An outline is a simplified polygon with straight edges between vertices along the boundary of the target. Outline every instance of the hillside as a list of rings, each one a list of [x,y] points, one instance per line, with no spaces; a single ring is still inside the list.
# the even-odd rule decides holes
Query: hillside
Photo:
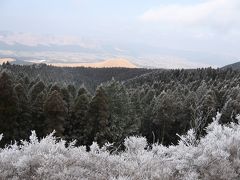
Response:
[[[80,87],[83,83],[92,93],[97,86],[104,82],[106,82],[114,78],[120,81],[124,81],[156,70],[149,69],[137,68],[125,68],[121,67],[117,68],[118,67],[110,68],[98,68],[76,67],[60,67],[43,64],[24,65],[10,64],[6,64],[1,66],[0,65],[0,70],[2,68],[7,69],[16,74],[19,75],[23,74],[28,76],[33,80],[37,78],[37,77],[47,83],[71,84]]]
[[[232,68],[234,70],[240,70],[240,62],[235,62],[237,63],[230,64],[223,67],[221,68],[223,69]]]

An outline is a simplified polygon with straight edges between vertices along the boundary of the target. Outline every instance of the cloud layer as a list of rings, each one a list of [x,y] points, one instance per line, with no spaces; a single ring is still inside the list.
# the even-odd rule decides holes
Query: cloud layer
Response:
[[[190,5],[176,4],[165,5],[158,8],[150,9],[145,12],[142,16],[140,16],[141,20],[148,22],[154,22],[163,23],[171,25],[190,26],[201,26],[213,28],[233,28],[233,26],[240,26],[240,0],[206,0],[199,3]]]

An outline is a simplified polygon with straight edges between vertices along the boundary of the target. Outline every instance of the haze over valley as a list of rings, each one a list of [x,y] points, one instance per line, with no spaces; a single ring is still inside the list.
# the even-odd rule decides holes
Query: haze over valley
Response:
[[[239,20],[240,14],[239,1],[235,0],[198,0],[194,1],[188,0],[181,2],[174,0],[169,1],[161,0],[152,0],[147,2],[134,0],[130,2],[111,2],[107,0],[103,2],[91,0],[47,1],[36,2],[11,0],[9,1],[3,0],[0,4],[0,57],[14,58],[18,61],[56,63],[94,63],[116,58],[123,58],[140,67],[163,68],[172,68],[222,67],[227,64],[237,62],[240,56],[239,51],[239,43],[240,39],[239,32],[240,27]]]
[[[40,35],[36,35],[24,33],[0,32],[0,58],[12,58],[17,61],[13,63],[23,64],[40,63],[62,65],[66,64],[67,67],[70,64],[78,66],[82,63],[97,63],[111,59],[124,59],[139,67],[154,68],[164,68],[168,69],[179,68],[185,68],[214,67],[220,67],[226,65],[226,62],[236,62],[237,56],[224,55],[204,52],[170,49],[162,47],[156,47],[143,44],[121,44],[117,45],[109,43],[97,42],[78,39],[77,37],[58,37],[47,35],[48,36]],[[217,64],[215,59],[218,59]]]

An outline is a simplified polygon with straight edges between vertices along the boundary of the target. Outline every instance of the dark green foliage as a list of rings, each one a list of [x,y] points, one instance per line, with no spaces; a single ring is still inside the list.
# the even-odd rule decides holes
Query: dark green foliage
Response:
[[[34,84],[33,85],[30,90],[30,97],[32,102],[34,102],[36,99],[39,93],[41,93],[45,88],[45,84],[41,81],[39,81]]]
[[[136,109],[136,113],[142,124],[140,133],[148,138],[149,142],[156,141],[161,142],[167,145],[173,143],[177,143],[178,138],[175,134],[184,134],[189,128],[194,128],[197,136],[203,136],[205,132],[204,128],[211,122],[217,111],[222,112],[223,114],[221,119],[223,123],[229,123],[229,119],[232,119],[232,122],[237,122],[236,117],[239,112],[240,114],[237,97],[240,91],[236,89],[240,81],[240,74],[238,71],[214,69],[208,68],[209,69],[185,70],[176,70],[153,72],[130,80],[125,83],[127,87],[128,91],[131,95],[131,99]],[[154,91],[154,99],[151,94],[146,102],[145,98],[142,94],[146,96],[149,91]]]
[[[64,131],[64,125],[66,113],[67,110],[66,109],[65,104],[61,95],[57,90],[55,90],[49,94],[44,105],[44,111],[46,115],[46,133],[50,133],[54,130],[56,130],[56,135],[62,137],[63,137]]]
[[[222,110],[222,115],[220,121],[220,123],[224,124],[234,122],[236,123],[237,121],[236,116],[240,114],[240,94],[235,98],[237,99],[232,99],[230,98],[225,104]]]
[[[46,136],[45,131],[46,125],[45,118],[46,120],[46,115],[44,111],[43,107],[45,100],[46,96],[44,92],[42,90],[42,92],[38,94],[34,102],[32,102],[32,122],[33,130],[35,130],[38,136],[39,137],[43,137],[45,134]]]
[[[16,138],[18,134],[16,129],[17,127],[17,122],[18,106],[17,97],[13,87],[13,82],[10,75],[8,73],[4,72],[0,74],[0,133],[3,133],[4,135],[3,139],[0,143],[1,147],[2,146],[7,143],[10,143],[10,141],[15,139]]]
[[[72,101],[71,96],[66,87],[62,87],[64,88],[60,89],[61,95],[67,108],[67,113],[69,114],[71,110],[72,103],[70,102]]]
[[[165,143],[171,141],[171,138],[177,133],[171,134],[170,133],[172,132],[167,130],[172,129],[173,124],[176,120],[176,116],[177,110],[178,107],[182,107],[175,101],[175,98],[173,94],[170,93],[172,92],[167,92],[163,91],[156,99],[155,97],[155,103],[153,109],[153,113],[154,117],[153,122],[155,128],[154,129],[155,135],[158,140],[162,143],[167,144]]]
[[[65,129],[66,138],[70,140],[77,140],[76,145],[86,145],[88,142],[88,131],[87,127],[88,123],[88,118],[87,116],[88,114],[90,99],[91,101],[90,96],[87,91],[86,89],[84,92],[84,93],[79,94],[79,95],[75,101],[73,108],[73,110],[71,116],[68,120],[66,124],[66,131]]]
[[[201,136],[205,135],[205,128],[208,124],[212,122],[214,116],[215,117],[217,113],[217,102],[216,97],[214,91],[210,90],[209,90],[202,96],[203,97],[199,96],[200,100],[197,105],[196,111],[195,112],[195,116],[193,120],[193,124],[192,124],[196,134],[197,139],[200,139]]]
[[[53,93],[51,92],[56,91],[60,93],[61,93],[61,88],[56,84],[55,84],[51,86],[50,89],[49,93]]]
[[[17,124],[17,130],[18,134],[16,138],[16,140],[26,139],[30,136],[32,128],[31,117],[31,111],[29,99],[26,93],[26,89],[24,88],[22,84],[17,84],[14,88],[17,98],[18,103],[17,118],[16,120]]]
[[[109,110],[109,105],[108,103],[106,94],[103,88],[100,86],[96,91],[95,95],[90,103],[88,115],[88,123],[86,129],[88,132],[88,144],[91,144],[91,142],[96,141],[100,145],[102,145],[107,142],[110,138],[109,118],[110,117]]]
[[[138,124],[137,119],[135,115],[134,109],[130,101],[130,98],[123,84],[113,79],[110,82],[106,83],[103,87],[106,93],[107,99],[109,106],[109,114],[110,112],[109,120],[111,135],[111,141],[113,142],[117,142],[119,143],[123,141],[125,137],[139,133],[138,132],[139,127]]]
[[[56,83],[61,84],[72,84],[77,87],[80,87],[83,83],[87,89],[93,94],[97,86],[103,82],[109,81],[114,76],[117,80],[124,81],[149,72],[152,72],[153,70],[148,69],[144,69],[112,68],[95,68],[73,67],[59,67],[51,66],[44,64],[24,65],[26,66],[13,64],[12,65],[8,63],[4,68],[14,72],[18,75],[19,74],[24,74],[33,79],[36,79],[35,84],[40,78],[44,82],[54,84]],[[32,85],[30,83],[30,88]]]
[[[68,84],[67,89],[70,95],[70,98],[73,99],[76,97],[76,90],[75,86],[71,85],[69,85]]]
[[[89,94],[89,93],[83,85],[78,91],[78,96],[80,96],[84,94]]]

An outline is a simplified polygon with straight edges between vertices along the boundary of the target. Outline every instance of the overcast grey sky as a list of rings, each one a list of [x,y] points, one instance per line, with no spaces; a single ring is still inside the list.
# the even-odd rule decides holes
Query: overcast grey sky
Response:
[[[211,53],[221,56],[230,56],[234,58],[221,63],[230,63],[238,60],[240,53],[239,49],[240,35],[240,0],[122,0],[120,1],[106,0],[8,0],[0,0],[0,31],[22,32],[24,34],[12,34],[11,37],[0,37],[0,41],[4,41],[9,43],[26,41],[30,45],[51,42],[62,44],[79,44],[91,47],[100,42],[119,44],[136,44],[140,43],[161,48],[166,48]],[[218,58],[212,62],[219,66]],[[54,39],[51,35],[61,37],[61,39]]]

